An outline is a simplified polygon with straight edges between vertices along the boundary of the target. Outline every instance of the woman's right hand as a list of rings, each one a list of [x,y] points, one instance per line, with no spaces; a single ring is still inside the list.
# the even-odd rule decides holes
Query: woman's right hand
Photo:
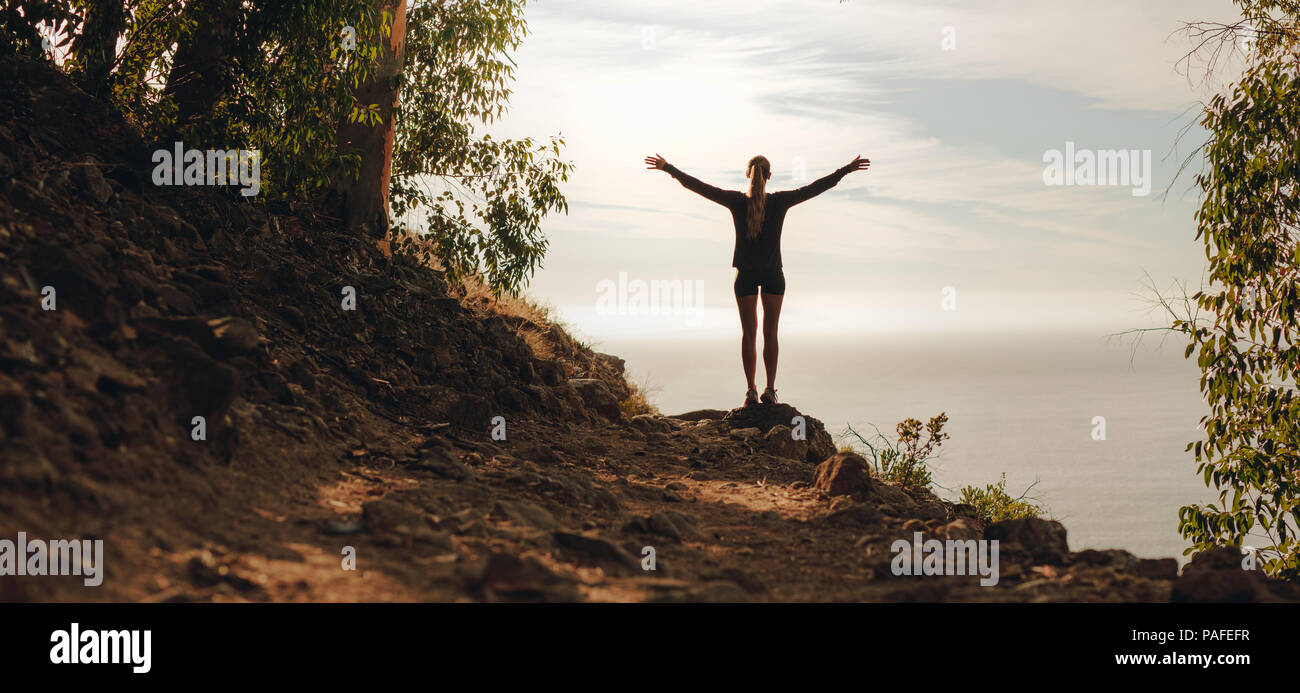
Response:
[[[867,170],[871,164],[870,160],[862,157],[859,155],[850,163],[851,171],[862,170]]]
[[[647,156],[644,161],[647,165],[647,169],[652,169],[663,170],[667,164],[666,160],[660,155],[657,154],[653,156]]]

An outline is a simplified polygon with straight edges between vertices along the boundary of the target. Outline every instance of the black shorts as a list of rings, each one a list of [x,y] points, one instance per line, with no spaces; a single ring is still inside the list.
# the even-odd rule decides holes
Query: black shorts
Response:
[[[778,267],[771,269],[738,269],[734,285],[735,296],[749,296],[758,294],[761,286],[763,294],[784,295],[786,284],[782,269]]]

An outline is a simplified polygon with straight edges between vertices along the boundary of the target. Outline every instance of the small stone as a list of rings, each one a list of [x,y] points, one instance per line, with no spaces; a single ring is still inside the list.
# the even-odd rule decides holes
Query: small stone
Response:
[[[553,530],[559,525],[550,512],[541,507],[531,503],[523,502],[498,501],[494,507],[492,516],[497,519],[505,519],[516,525],[545,530]]]
[[[93,372],[93,379],[98,387],[106,389],[131,390],[144,390],[147,386],[147,381],[133,373],[117,360],[110,356],[80,349],[73,352],[73,360],[85,366]]]
[[[912,510],[912,514],[919,519],[928,520],[943,520],[947,518],[947,512],[945,507],[942,503],[936,502],[928,502],[924,503],[920,503]]]
[[[765,592],[767,588],[761,580],[745,572],[735,568],[726,568],[710,572],[702,573],[701,578],[708,581],[719,580],[733,583],[752,594],[759,594]]]
[[[916,504],[915,500],[903,490],[894,485],[889,483],[882,482],[873,484],[870,495],[883,504],[888,504],[897,508],[905,510],[913,508]]]
[[[829,509],[833,512],[838,511],[854,504],[853,499],[847,496],[835,496],[830,500]]]
[[[203,586],[211,586],[222,582],[223,576],[219,570],[220,566],[211,552],[204,550],[190,559],[187,564],[187,570],[191,579],[196,583]]]
[[[610,541],[599,536],[561,531],[555,531],[553,536],[557,544],[587,559],[603,568],[619,570],[639,570],[639,563],[622,548]]]
[[[260,343],[260,338],[256,329],[249,321],[239,318],[227,317],[208,320],[208,325],[211,329],[219,347],[228,354],[235,355],[250,353],[256,350]]]
[[[474,479],[475,475],[473,468],[459,461],[452,459],[440,451],[431,451],[431,453],[412,466],[413,468],[432,472],[441,478],[462,481]]]
[[[343,520],[341,519],[332,519],[325,522],[324,529],[327,534],[334,535],[349,535],[359,533],[364,529],[363,523],[358,519]]]
[[[826,518],[827,522],[842,526],[857,527],[869,527],[878,525],[883,521],[884,517],[877,507],[869,503],[854,503],[850,501],[843,504]],[[837,497],[837,501],[843,500],[848,501],[848,497]]]
[[[547,446],[543,445],[530,445],[516,451],[516,456],[543,465],[559,465],[564,463],[564,459],[554,450]]]
[[[483,571],[477,581],[479,585],[507,598],[534,601],[566,602],[577,600],[579,595],[572,580],[554,572],[534,556],[518,556],[510,554],[494,553],[488,558]]]
[[[654,533],[678,540],[690,538],[697,534],[694,520],[680,512],[668,510],[652,514],[648,519],[648,526]]]
[[[1135,567],[1138,559],[1129,552],[1115,549],[1103,550],[1086,549],[1074,554],[1074,562],[1087,565],[1098,566],[1113,566],[1122,571],[1126,571]],[[1178,568],[1175,561],[1175,574]]]
[[[969,540],[977,540],[982,538],[983,533],[972,524],[974,523],[962,518],[960,518],[948,523],[941,528],[940,533],[943,538],[950,540],[964,541]]]
[[[390,498],[384,498],[366,503],[362,506],[362,518],[367,529],[383,534],[394,534],[410,536],[433,534],[425,515],[415,508]]]
[[[101,205],[107,202],[112,195],[113,191],[99,169],[98,164],[88,160],[74,167],[71,178],[89,193],[92,200]]]
[[[192,298],[175,287],[167,284],[163,284],[158,286],[158,293],[160,298],[166,306],[175,312],[188,315],[194,313],[196,308]]]
[[[924,534],[928,528],[922,520],[913,518],[905,521],[902,527],[902,530],[905,535],[910,535],[919,532]]]
[[[669,423],[661,418],[647,414],[641,414],[631,418],[629,422],[633,427],[645,434],[658,433],[666,434],[672,432],[673,428]]]

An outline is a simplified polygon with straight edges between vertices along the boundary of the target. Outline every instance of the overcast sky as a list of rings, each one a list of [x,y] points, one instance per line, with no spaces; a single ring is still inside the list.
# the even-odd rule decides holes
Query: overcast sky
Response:
[[[572,210],[544,222],[552,248],[527,293],[552,303],[581,334],[601,341],[735,333],[736,324],[730,263],[733,235],[727,210],[684,189],[666,173],[644,170],[643,156],[658,152],[683,170],[719,187],[742,190],[746,159],[761,153],[773,162],[772,190],[797,187],[863,154],[874,162],[870,171],[850,174],[836,188],[789,212],[782,245],[788,287],[781,327],[786,334],[1078,327],[1101,330],[1148,324],[1139,297],[1144,271],[1164,283],[1174,276],[1199,284],[1206,262],[1194,234],[1193,172],[1184,173],[1163,196],[1179,164],[1206,135],[1194,126],[1179,143],[1179,132],[1198,119],[1198,103],[1207,97],[1201,74],[1178,69],[1190,41],[1178,31],[1183,20],[1236,20],[1235,7],[1226,0],[1088,0],[939,2],[923,0],[677,1],[533,0],[526,11],[530,33],[515,57],[519,66],[509,114],[490,131],[509,137],[564,135],[576,172],[564,190]],[[1129,186],[1050,186],[1044,183],[1044,153],[1071,143],[1079,150],[1150,150],[1151,194],[1136,197]],[[603,280],[617,281],[621,272],[631,280],[682,280],[702,285],[700,310],[659,315],[609,314],[596,310]],[[956,310],[942,310],[945,286],[955,290]],[[806,179],[796,178],[799,161],[806,165]]]

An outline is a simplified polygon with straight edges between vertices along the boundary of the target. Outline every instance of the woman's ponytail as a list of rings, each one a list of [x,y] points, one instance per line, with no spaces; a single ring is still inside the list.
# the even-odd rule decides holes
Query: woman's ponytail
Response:
[[[752,240],[758,237],[762,229],[764,219],[765,203],[765,184],[770,171],[770,163],[762,154],[752,158],[748,163],[746,172],[750,179],[750,184],[747,214],[747,237]]]

